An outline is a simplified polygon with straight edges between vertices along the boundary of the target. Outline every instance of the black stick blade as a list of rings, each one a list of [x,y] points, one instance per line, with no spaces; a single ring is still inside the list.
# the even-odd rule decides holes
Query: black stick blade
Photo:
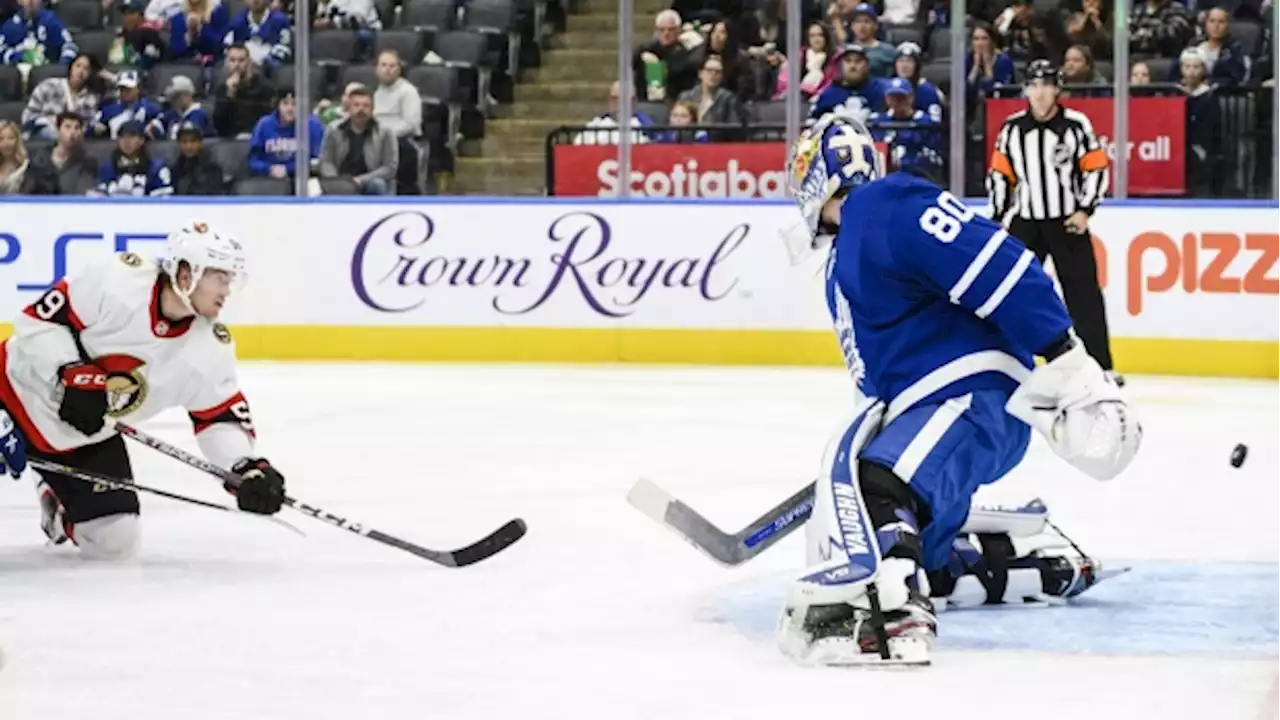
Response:
[[[517,518],[508,522],[484,538],[470,545],[451,551],[432,550],[374,530],[367,533],[368,538],[400,549],[445,567],[464,567],[483,561],[507,548],[522,538],[528,530],[525,521]]]

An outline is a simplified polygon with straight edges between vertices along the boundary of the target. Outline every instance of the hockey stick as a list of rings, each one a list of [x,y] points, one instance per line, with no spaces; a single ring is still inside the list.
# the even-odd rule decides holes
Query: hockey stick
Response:
[[[702,515],[652,482],[642,479],[635,484],[627,495],[628,502],[652,519],[674,531],[688,542],[721,564],[728,566],[736,566],[758,555],[807,521],[813,510],[814,482],[806,486],[737,533],[729,534],[714,525]]]
[[[303,532],[286,521],[274,517],[245,512],[233,507],[226,506],[142,485],[128,479],[112,477],[39,458],[29,458],[28,465],[33,468],[87,482],[105,485],[113,489],[123,489],[148,493],[196,506],[263,519],[290,530],[305,537]]]
[[[518,541],[527,531],[523,520],[517,518],[508,522],[484,538],[470,545],[451,551],[429,549],[362,525],[286,496],[283,503],[297,511],[338,528],[404,551],[446,567],[464,567],[486,559]],[[191,467],[213,476],[225,483],[238,486],[241,480],[238,476],[203,459],[122,423],[116,422],[113,427],[125,437],[152,448]]]

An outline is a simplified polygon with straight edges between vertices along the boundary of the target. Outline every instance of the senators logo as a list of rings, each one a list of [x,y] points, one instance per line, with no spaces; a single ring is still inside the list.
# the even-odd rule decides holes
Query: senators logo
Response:
[[[104,370],[107,376],[106,387],[108,402],[108,415],[114,418],[122,417],[136,411],[145,400],[147,393],[147,384],[141,369],[145,363],[133,356],[115,354],[98,357],[95,363]]]

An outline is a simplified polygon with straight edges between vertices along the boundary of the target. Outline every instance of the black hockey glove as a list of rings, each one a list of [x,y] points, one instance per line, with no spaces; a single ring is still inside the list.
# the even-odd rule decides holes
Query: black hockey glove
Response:
[[[82,363],[76,362],[62,366],[59,371],[60,381],[65,388],[59,408],[59,418],[87,437],[96,434],[104,428],[108,402],[106,387],[106,372],[101,368],[90,363]]]
[[[265,458],[242,459],[233,466],[232,471],[242,479],[238,488],[228,483],[226,489],[236,496],[239,509],[246,512],[267,515],[275,514],[281,509],[285,495],[284,477]]]

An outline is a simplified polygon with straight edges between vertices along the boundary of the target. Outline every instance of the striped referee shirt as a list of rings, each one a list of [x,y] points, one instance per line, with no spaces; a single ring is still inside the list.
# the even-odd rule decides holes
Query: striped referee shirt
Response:
[[[1079,210],[1091,214],[1106,193],[1109,184],[1107,155],[1098,142],[1088,118],[1083,113],[1060,106],[1057,113],[1047,121],[1036,120],[1029,108],[1013,114],[1006,120],[997,137],[987,183],[993,218],[1005,224],[1014,216],[1027,220],[1062,220]]]

